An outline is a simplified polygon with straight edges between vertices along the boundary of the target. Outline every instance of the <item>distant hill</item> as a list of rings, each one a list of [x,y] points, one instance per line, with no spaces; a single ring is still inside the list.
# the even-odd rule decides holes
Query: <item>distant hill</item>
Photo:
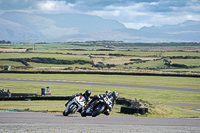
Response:
[[[42,16],[49,19],[53,20],[55,25],[58,27],[63,28],[73,28],[79,31],[79,33],[85,33],[95,31],[109,30],[114,29],[125,28],[125,26],[117,21],[113,20],[104,19],[100,17],[96,16],[87,15],[81,14],[48,14],[44,15],[40,15]]]
[[[72,41],[81,40],[113,40],[118,41],[137,42],[186,42],[200,42],[200,21],[186,21],[186,22],[176,25],[165,25],[161,27],[154,27],[156,26],[148,27],[144,27],[138,30],[134,29],[127,28],[108,30],[80,34],[63,36],[64,37],[54,38],[54,39],[62,41],[66,41],[68,40]]]
[[[23,41],[36,42],[44,41],[49,42],[56,42],[79,41],[87,41],[110,40],[116,41],[139,42],[179,42],[183,41],[200,42],[200,21],[187,21],[183,23],[175,25],[167,25],[160,27],[154,27],[156,26],[148,27],[144,27],[138,30],[134,29],[127,28],[122,24],[117,21],[113,20],[104,19],[100,17],[90,15],[78,14],[32,14],[20,12],[7,12],[0,15],[0,40],[8,40],[12,42],[19,42]]]
[[[53,20],[40,16],[26,13],[18,12],[7,12],[1,15],[0,14],[0,18],[2,18],[13,22],[24,26],[29,29],[30,29],[34,32],[36,32],[42,35],[43,39],[44,40],[48,38],[54,37],[58,37],[63,35],[72,34],[78,33],[77,30],[72,29],[74,28],[63,28],[55,26],[55,22]],[[27,40],[29,38],[23,38]],[[3,28],[7,28],[9,27],[5,27]],[[36,39],[35,41],[37,41]]]
[[[33,31],[29,28],[20,24],[16,23],[3,19],[0,18],[0,40],[11,40],[15,42],[22,41],[31,41],[41,38],[42,36],[41,34]]]

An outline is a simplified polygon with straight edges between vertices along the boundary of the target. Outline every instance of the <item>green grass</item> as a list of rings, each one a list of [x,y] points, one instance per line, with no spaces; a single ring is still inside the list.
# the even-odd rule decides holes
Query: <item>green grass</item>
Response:
[[[80,60],[91,61],[89,57],[86,55],[71,55],[55,54],[47,54],[31,53],[0,53],[0,59],[18,58],[30,58],[34,57],[51,58],[56,58],[58,60]],[[82,65],[78,64],[70,65],[54,64],[45,64],[41,63],[27,62],[29,63],[31,67],[51,67],[49,68],[54,67],[64,67],[66,68],[71,67],[75,68],[76,67],[90,67],[93,65],[89,64]],[[5,61],[1,60],[0,63],[1,66],[9,65],[13,67],[20,66],[24,66],[23,64],[19,62],[9,61]]]
[[[105,54],[106,55],[110,53],[114,54],[115,51],[99,51],[93,50],[81,51],[67,50],[54,50],[56,49],[52,50],[49,50],[45,49],[47,50],[41,49],[43,50],[37,49],[35,50],[31,50],[31,52],[35,52],[48,53],[55,53],[70,54],[74,54],[78,55],[82,54],[86,55],[93,54]]]
[[[200,57],[200,53],[198,52],[166,52],[162,55],[165,56],[184,56],[182,57],[189,56],[196,56]]]
[[[58,49],[50,50],[43,50],[45,51],[39,50],[32,50],[35,52],[43,52],[41,53],[0,53],[0,59],[19,58],[30,58],[34,57],[51,58],[55,58],[58,60],[82,60],[91,61],[90,57],[87,55],[92,54],[102,54],[107,55],[105,56],[93,56],[93,60],[96,65],[98,62],[102,62],[105,64],[110,64],[121,65],[116,67],[111,68],[111,70],[119,69],[122,70],[126,68],[132,68],[128,71],[136,71],[134,70],[138,68],[145,69],[156,69],[160,71],[185,71],[189,72],[191,71],[195,71],[199,72],[200,68],[190,68],[186,69],[180,68],[170,67],[166,66],[162,60],[160,60],[148,62],[138,64],[134,64],[124,65],[126,63],[131,63],[130,59],[153,60],[151,59],[161,58],[157,56],[161,55],[161,51],[154,52],[150,51],[97,51],[93,50],[89,51],[82,51],[60,50],[56,50]],[[65,68],[72,67],[72,68],[79,67],[92,68],[90,64],[82,65],[59,65],[51,64],[33,63],[29,63],[31,67],[67,67]],[[172,63],[183,64],[184,64],[190,67],[195,66],[200,66],[200,59],[171,59]],[[194,52],[164,52],[163,57],[170,56],[196,56],[200,57],[200,53]],[[14,67],[17,66],[23,66],[23,64],[21,64],[14,62],[10,62],[0,61],[0,62],[2,66],[6,65],[10,65]],[[130,56],[106,56],[110,53],[115,54],[121,54],[128,55]],[[76,55],[65,55],[63,54],[68,54],[66,53],[71,53]]]
[[[24,66],[21,62],[7,61],[0,60],[0,65],[3,66],[7,65],[12,66]]]
[[[190,43],[180,44],[177,45],[176,43],[172,44],[171,43],[167,44],[149,44],[151,43],[143,44],[132,43],[120,42],[116,42],[112,43],[108,42],[94,43],[88,42],[90,43],[82,42],[66,42],[64,43],[56,43],[38,44],[34,44],[30,43],[26,44],[0,44],[0,47],[3,48],[16,48],[20,49],[24,48],[25,49],[29,48],[36,49],[54,49],[58,50],[63,49],[85,49],[90,50],[103,49],[122,50],[132,50],[137,51],[151,49],[157,50],[158,49],[167,49],[167,50],[171,49],[171,51],[174,51],[174,47],[176,49],[181,49],[179,50],[186,49],[186,50],[195,49],[195,47],[198,51],[199,47],[197,44],[194,44],[194,45]]]
[[[173,63],[180,64],[184,64],[188,66],[200,66],[200,59],[171,59],[169,60]]]
[[[183,68],[169,69],[161,69],[161,71],[166,71],[164,72],[171,71],[169,72],[176,71],[178,72],[179,71],[180,73],[185,72],[198,72],[199,74],[200,70],[200,67],[197,68]]]
[[[90,74],[7,74],[1,73],[0,76],[0,78],[10,78],[29,79],[38,79],[55,80],[59,80],[78,81],[94,82],[105,83],[114,83],[123,84],[140,85],[159,86],[173,87],[192,88],[196,89],[200,89],[200,82],[199,78],[185,77],[175,77],[155,76],[145,76],[125,75],[110,75]]]
[[[117,54],[121,54],[126,55],[139,56],[157,56],[163,52],[146,51],[145,52],[143,51],[118,51],[114,53]]]
[[[154,107],[149,109],[149,111],[150,113],[145,116],[151,117],[162,118],[200,118],[200,112],[198,111],[188,110],[183,108],[189,108],[186,106],[181,106],[165,105],[155,105]],[[200,109],[199,107],[198,109]]]
[[[62,113],[65,109],[65,107],[64,106],[67,101],[1,101],[0,104],[0,111],[3,110],[18,110],[37,111],[53,111]],[[200,112],[191,110],[183,109],[189,107],[179,106],[161,105],[157,105],[157,104],[152,107],[149,108],[149,113],[141,116],[145,117],[149,117],[164,118],[200,118]],[[114,107],[111,112],[111,115],[133,116],[138,116],[138,114],[129,115],[120,113],[121,107],[124,105],[119,105],[115,104]]]
[[[159,68],[157,67],[162,68],[167,67],[167,66],[163,64],[165,63],[161,60],[157,60],[159,61],[154,61],[143,63],[135,64],[131,64],[126,66],[122,66],[120,67],[125,67],[138,68],[138,67],[141,68]]]
[[[66,108],[64,106],[66,102],[67,101],[1,101],[0,104],[0,108],[4,110],[22,110],[39,111],[62,111]]]
[[[199,104],[199,98],[200,98],[197,94],[197,92],[175,91],[165,90],[147,89],[141,88],[118,87],[108,86],[100,86],[86,85],[68,84],[48,83],[27,82],[7,81],[0,81],[1,85],[2,83],[1,88],[8,89],[12,92],[19,93],[34,93],[41,94],[41,88],[48,87],[52,88],[52,95],[55,96],[70,96],[76,93],[83,92],[88,89],[91,90],[93,96],[94,95],[101,94],[105,92],[108,89],[112,91],[116,90],[119,93],[120,97],[124,97],[128,99],[134,99],[136,98],[154,102],[169,103],[195,104]]]

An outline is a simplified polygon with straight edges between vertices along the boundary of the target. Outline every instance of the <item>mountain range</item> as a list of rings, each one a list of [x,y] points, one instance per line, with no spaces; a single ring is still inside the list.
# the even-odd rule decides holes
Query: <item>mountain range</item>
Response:
[[[89,41],[110,40],[114,41],[137,42],[200,42],[200,21],[186,21],[182,23],[175,25],[166,25],[159,27],[154,26],[150,27],[144,27],[138,30],[125,27],[122,23],[114,20],[104,19],[100,17],[96,16],[80,14],[33,14],[21,12],[6,12],[0,15],[0,40],[10,41],[14,43],[25,42],[59,42],[82,41]]]

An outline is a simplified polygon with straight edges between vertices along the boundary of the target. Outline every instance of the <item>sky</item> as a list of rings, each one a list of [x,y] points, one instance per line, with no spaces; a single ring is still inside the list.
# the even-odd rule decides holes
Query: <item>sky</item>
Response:
[[[200,21],[200,0],[0,0],[0,14],[11,11],[16,11],[32,13],[45,14],[75,13],[93,15],[101,17],[105,19],[109,19],[116,20],[123,24],[128,28],[139,29],[145,26],[145,27],[158,26],[179,24],[185,21],[190,20]]]

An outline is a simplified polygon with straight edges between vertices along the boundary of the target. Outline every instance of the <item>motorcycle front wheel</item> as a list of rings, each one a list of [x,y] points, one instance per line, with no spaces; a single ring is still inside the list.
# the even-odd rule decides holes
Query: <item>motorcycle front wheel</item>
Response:
[[[104,111],[105,107],[105,106],[102,105],[99,109],[99,107],[95,108],[95,109],[92,114],[92,117],[95,117],[99,115]]]
[[[63,114],[63,116],[69,116],[67,115],[75,113],[77,109],[77,105],[76,104],[72,104],[72,106],[71,104],[67,112],[64,111]]]
[[[64,111],[63,114],[63,116],[68,116],[69,115],[69,111],[67,112]]]

